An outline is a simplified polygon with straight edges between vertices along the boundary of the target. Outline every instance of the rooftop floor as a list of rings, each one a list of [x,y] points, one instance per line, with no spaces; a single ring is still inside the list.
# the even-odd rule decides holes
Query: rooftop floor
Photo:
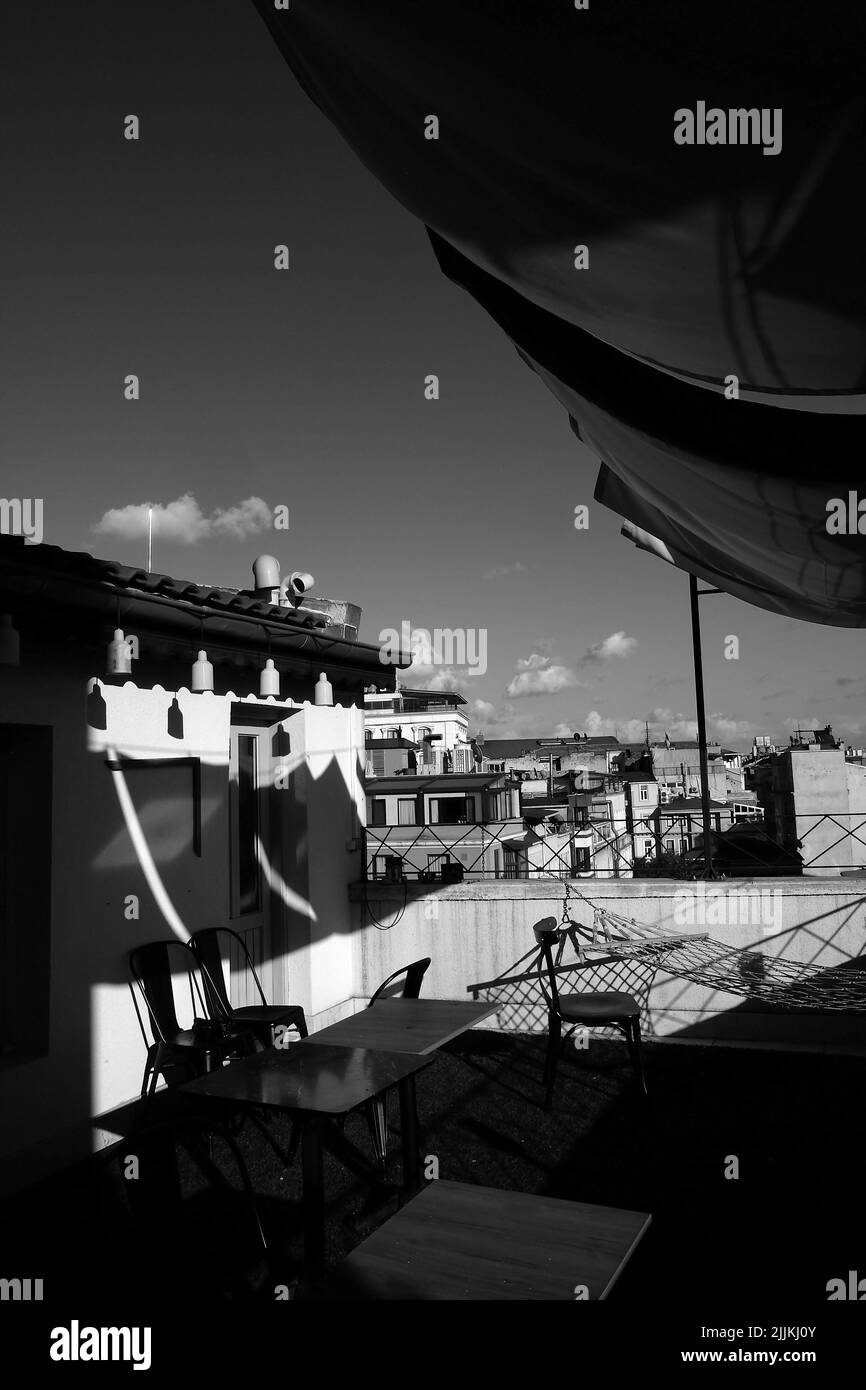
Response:
[[[593,1040],[588,1051],[565,1048],[553,1113],[539,1109],[544,1038],[475,1031],[449,1045],[417,1079],[424,1154],[437,1157],[440,1178],[651,1212],[654,1224],[610,1297],[620,1306],[637,1308],[698,1296],[705,1311],[733,1296],[758,1312],[776,1301],[824,1305],[827,1281],[862,1265],[866,1219],[859,1196],[862,1157],[853,1139],[865,1068],[862,1058],[652,1042],[645,1047],[652,1102],[644,1105],[633,1084],[624,1046]],[[213,1300],[215,1269],[230,1245],[227,1206],[238,1198],[208,1186],[190,1169],[188,1210],[199,1215],[189,1229],[171,1221],[162,1233],[170,1246],[159,1255],[149,1223],[137,1226],[130,1208],[131,1189],[116,1158],[80,1168],[17,1197],[4,1214],[4,1266],[45,1280],[45,1297],[65,1316],[70,1289],[97,1299],[117,1297],[117,1270],[123,1269],[123,1291],[144,1309],[151,1298],[165,1299],[176,1282],[186,1298]],[[238,1135],[271,1242],[285,1248],[287,1279],[300,1268],[300,1163],[285,1171],[258,1129],[248,1120]],[[325,1160],[329,1259],[346,1255],[393,1207],[363,1216],[368,1190],[330,1157]],[[369,1153],[364,1115],[351,1115],[345,1132]],[[731,1155],[739,1159],[739,1179],[725,1179],[725,1167]],[[290,1127],[278,1121],[273,1131],[285,1145]],[[273,1300],[272,1280],[262,1295]],[[400,1145],[394,1140],[395,1176]]]

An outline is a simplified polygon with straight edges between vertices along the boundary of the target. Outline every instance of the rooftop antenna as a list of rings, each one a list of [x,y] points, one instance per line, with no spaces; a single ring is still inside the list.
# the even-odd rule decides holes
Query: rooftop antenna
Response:
[[[147,569],[148,573],[152,573],[152,543],[153,521],[153,507],[148,505],[148,537],[147,560]]]

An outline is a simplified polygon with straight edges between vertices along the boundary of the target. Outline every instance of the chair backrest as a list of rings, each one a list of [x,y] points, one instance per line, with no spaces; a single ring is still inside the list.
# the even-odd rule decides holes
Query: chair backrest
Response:
[[[543,963],[546,969],[549,991],[548,1001],[557,1012],[559,1008],[559,999],[553,954],[553,946],[559,941],[560,933],[555,917],[547,917],[534,924],[533,931],[540,948],[541,956],[539,966]]]
[[[376,1003],[390,986],[401,977],[405,975],[405,980],[402,990],[393,990],[388,997],[399,997],[416,999],[419,997],[423,978],[431,962],[431,958],[422,958],[396,971],[381,983],[369,1001],[368,1008]]]
[[[243,937],[230,928],[218,927],[201,930],[193,934],[190,944],[201,965],[207,999],[212,1017],[226,1016],[231,1017],[232,1011],[224,972],[219,938],[224,937],[234,940],[238,945],[254,982],[263,1005],[267,1002],[249,951]]]
[[[204,1016],[204,1004],[197,977],[197,960],[188,944],[176,939],[141,944],[130,952],[129,965],[134,983],[138,988],[147,1008],[154,1037],[164,1041],[172,1034],[180,1030],[176,1009],[172,978],[174,968],[186,973],[194,1015]]]

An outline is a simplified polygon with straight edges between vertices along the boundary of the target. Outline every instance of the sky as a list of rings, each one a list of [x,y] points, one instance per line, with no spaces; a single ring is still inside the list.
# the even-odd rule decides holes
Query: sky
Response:
[[[153,569],[184,579],[249,588],[254,557],[273,552],[284,570],[311,570],[317,593],[362,605],[361,640],[378,644],[389,631],[431,634],[437,651],[403,682],[459,689],[470,702],[471,729],[490,735],[612,734],[693,737],[696,728],[687,576],[620,537],[620,518],[592,501],[598,462],[575,438],[563,412],[481,308],[439,273],[423,227],[380,186],[301,90],[247,0],[10,3],[2,82],[4,216],[0,230],[5,275],[0,373],[0,496],[43,499],[44,542],[144,566],[144,506],[156,507]],[[701,602],[709,735],[744,750],[759,732],[785,743],[792,728],[825,725],[854,745],[866,741],[861,641],[858,632],[802,623],[715,594]],[[465,654],[435,641],[436,629],[465,632]],[[124,380],[132,372],[140,379],[140,399],[124,399]],[[289,270],[274,267],[274,247],[289,246]],[[124,139],[124,119],[139,117],[139,140]],[[429,374],[439,377],[439,399],[424,398]],[[575,529],[575,507],[588,506],[588,528]],[[288,508],[289,530],[272,525],[279,507]]]

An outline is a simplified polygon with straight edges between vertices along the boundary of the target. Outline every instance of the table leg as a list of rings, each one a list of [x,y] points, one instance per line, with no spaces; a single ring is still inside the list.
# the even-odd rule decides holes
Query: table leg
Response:
[[[324,1259],[324,1224],[323,1119],[318,1116],[310,1116],[303,1121],[302,1142],[302,1166],[305,1262],[308,1272],[321,1265]]]
[[[401,1121],[402,1159],[404,1188],[409,1192],[413,1192],[421,1186],[421,1176],[415,1078],[413,1074],[402,1079],[399,1083]]]

